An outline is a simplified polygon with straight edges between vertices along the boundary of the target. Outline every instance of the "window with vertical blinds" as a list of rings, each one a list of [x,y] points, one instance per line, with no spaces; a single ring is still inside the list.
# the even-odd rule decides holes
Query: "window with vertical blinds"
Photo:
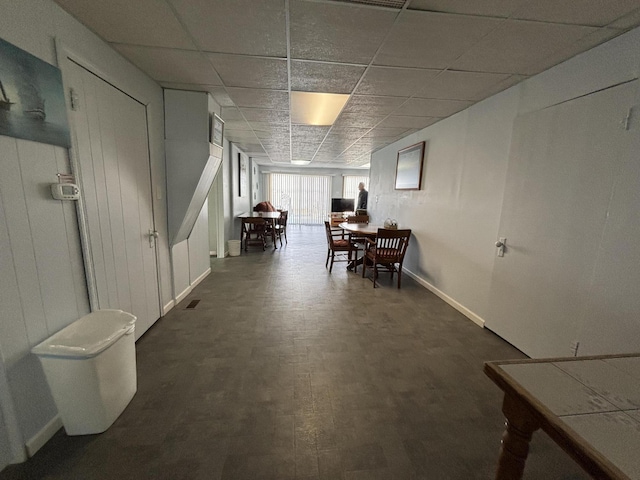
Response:
[[[357,198],[359,193],[358,186],[360,182],[364,182],[365,187],[368,191],[368,180],[369,180],[367,176],[363,176],[345,175],[343,178],[343,198],[354,199],[357,203]]]
[[[268,176],[268,189],[269,201],[277,208],[289,211],[288,222],[292,224],[320,225],[324,223],[330,210],[331,186],[331,176],[287,174],[271,173]]]

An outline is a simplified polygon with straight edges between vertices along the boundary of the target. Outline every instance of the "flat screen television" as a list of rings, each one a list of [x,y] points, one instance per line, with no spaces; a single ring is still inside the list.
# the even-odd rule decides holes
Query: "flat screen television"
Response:
[[[331,212],[343,212],[347,211],[352,212],[355,210],[355,199],[337,198],[331,198]]]

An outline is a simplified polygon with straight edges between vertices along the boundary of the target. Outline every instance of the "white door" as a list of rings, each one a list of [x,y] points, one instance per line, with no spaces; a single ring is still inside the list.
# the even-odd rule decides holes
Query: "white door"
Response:
[[[73,90],[75,99],[71,118],[77,142],[74,163],[77,178],[82,190],[82,201],[85,231],[84,245],[88,258],[84,261],[90,263],[87,273],[93,309],[117,308],[133,313],[137,317],[136,338],[140,337],[160,316],[160,309],[155,239],[149,234],[154,231],[146,111],[145,106],[69,59],[67,73],[67,81]]]
[[[485,325],[531,357],[570,356],[572,344],[576,341],[586,312],[594,267],[606,222],[610,200],[615,182],[628,152],[628,146],[633,133],[625,129],[624,121],[633,102],[638,81],[615,87],[519,117],[515,121],[498,237],[506,237],[507,250],[504,256],[495,258],[490,294],[490,313]]]

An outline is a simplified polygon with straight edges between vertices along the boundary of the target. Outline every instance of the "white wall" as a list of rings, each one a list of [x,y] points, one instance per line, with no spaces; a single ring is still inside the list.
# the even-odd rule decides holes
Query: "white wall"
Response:
[[[190,285],[194,286],[202,280],[211,271],[210,262],[209,233],[209,215],[208,201],[203,206],[199,214],[191,234],[188,240],[189,252]]]
[[[497,238],[514,120],[518,115],[543,108],[638,77],[640,66],[640,29],[639,28],[566,62],[377,152],[372,156],[369,207],[376,223],[391,217],[412,228],[414,233],[405,263],[407,269],[479,323],[490,314],[489,296],[495,253],[494,243]],[[413,192],[396,192],[393,188],[397,150],[423,140],[427,142],[422,190]],[[619,234],[629,236],[637,234],[637,226],[626,225]],[[640,311],[626,311],[637,319]],[[629,291],[626,285],[617,285],[624,291]],[[627,175],[636,175],[630,169]]]
[[[6,371],[15,418],[5,418],[5,423],[16,423],[18,441],[23,444],[39,432],[57,413],[37,360],[30,352],[30,347],[89,311],[74,205],[52,200],[47,191],[47,185],[56,181],[55,173],[69,171],[68,156],[63,148],[0,136],[0,247],[2,263],[0,270],[0,350]],[[106,75],[120,88],[133,95],[149,99],[147,106],[156,226],[161,235],[159,243],[160,285],[162,300],[167,301],[172,297],[166,227],[166,210],[163,187],[165,183],[164,164],[162,100],[160,87],[50,0],[0,0],[0,37],[56,66],[55,38]],[[0,401],[6,403],[6,396],[0,396]]]

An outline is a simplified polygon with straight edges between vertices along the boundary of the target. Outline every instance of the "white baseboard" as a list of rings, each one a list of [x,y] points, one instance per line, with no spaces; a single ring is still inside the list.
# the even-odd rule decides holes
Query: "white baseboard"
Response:
[[[191,287],[192,289],[194,288],[206,278],[211,272],[211,268],[208,268],[205,272],[198,277],[191,283]]]
[[[167,303],[167,304],[163,306],[162,311],[162,316],[164,316],[174,307],[176,303],[175,300],[172,299],[172,300]]]
[[[33,457],[38,450],[47,443],[59,429],[63,427],[62,421],[59,415],[56,415],[53,419],[48,422],[42,429],[27,441],[25,445],[28,457]]]
[[[185,290],[176,296],[175,301],[175,305],[179,304],[185,298],[191,293],[192,289],[191,285],[190,287],[189,285]]]
[[[482,318],[443,292],[425,280],[406,268],[403,268],[403,272],[408,275],[425,288],[427,289],[464,315],[479,326],[484,328],[485,322]]]
[[[209,252],[210,256],[214,257],[217,256],[217,251],[212,250]]]

